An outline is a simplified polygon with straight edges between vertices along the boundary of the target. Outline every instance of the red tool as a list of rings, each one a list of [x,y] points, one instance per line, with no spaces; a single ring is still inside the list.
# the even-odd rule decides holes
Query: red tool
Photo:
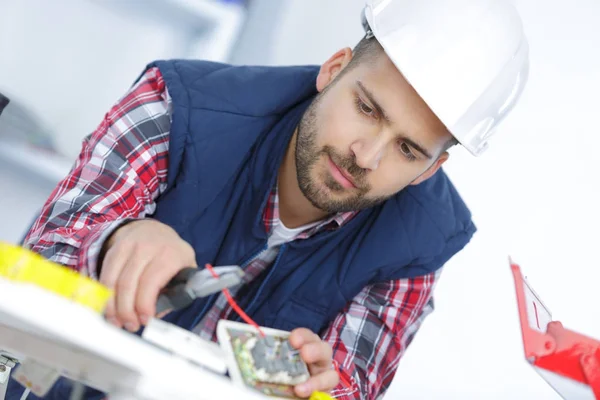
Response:
[[[520,321],[526,358],[543,378],[565,399],[581,399],[600,400],[600,341],[567,329],[558,321],[553,321],[550,312],[530,286],[521,273],[520,267],[511,261],[511,266],[515,283]]]

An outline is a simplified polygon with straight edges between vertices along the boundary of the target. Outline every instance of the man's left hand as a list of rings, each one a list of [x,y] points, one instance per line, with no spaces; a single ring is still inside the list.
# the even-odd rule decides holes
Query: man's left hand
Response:
[[[327,343],[321,340],[319,336],[307,329],[303,328],[299,328],[292,331],[289,340],[292,346],[299,351],[301,357],[308,367],[311,378],[305,382],[296,386],[295,391],[299,397],[307,398],[315,391],[329,392],[338,384],[339,376],[333,367],[332,356],[333,352],[331,346]]]

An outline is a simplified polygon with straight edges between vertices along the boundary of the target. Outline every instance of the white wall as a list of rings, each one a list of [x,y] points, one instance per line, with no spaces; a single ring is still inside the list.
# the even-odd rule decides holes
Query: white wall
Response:
[[[65,164],[71,165],[81,149],[81,139],[95,129],[111,106],[129,87],[148,63],[156,59],[197,56],[212,60],[221,60],[226,58],[232,46],[222,46],[241,24],[244,14],[235,9],[196,3],[197,12],[192,13],[171,7],[163,0],[124,1],[98,0],[0,0],[0,91],[27,109],[46,131],[50,131],[58,151],[66,156]],[[52,189],[52,185],[10,165],[0,156],[0,240],[16,241],[20,237]],[[219,17],[232,23],[223,29],[213,20]]]
[[[94,129],[110,106],[128,87],[151,58],[152,53],[162,53],[169,40],[164,31],[159,29],[153,32],[137,20],[129,21],[126,16],[115,17],[114,13],[90,0],[62,0],[54,4],[41,0],[3,0],[0,15],[0,48],[2,52],[0,66],[0,90],[6,91],[9,96],[26,102],[41,116],[55,133],[58,146],[70,156],[76,156],[80,148],[80,139]],[[143,42],[137,37],[141,32],[147,37]],[[137,51],[126,51],[136,45]]]
[[[53,185],[48,182],[38,178],[34,175],[18,171],[11,165],[0,159],[0,241],[4,241],[12,243],[16,243],[21,239],[24,232],[30,225],[34,214],[39,210],[46,199],[53,189]]]
[[[70,157],[75,157],[79,153],[81,138],[95,129],[111,106],[129,87],[149,62],[159,59],[195,56],[218,61],[227,58],[230,48],[228,38],[236,33],[244,14],[233,7],[226,10],[223,6],[203,7],[178,8],[172,5],[183,2],[160,0],[129,1],[97,0],[0,0],[0,89],[11,98],[24,102],[46,122],[48,129],[54,131],[58,149]],[[219,29],[215,20],[219,17],[230,22],[231,29]]]
[[[517,0],[531,44],[532,62],[530,82],[520,105],[505,123],[502,134],[496,137],[489,152],[480,159],[473,159],[462,150],[454,151],[447,170],[472,209],[479,231],[470,245],[449,263],[436,295],[436,311],[425,324],[402,362],[388,399],[554,399],[559,398],[524,360],[517,316],[515,294],[508,262],[509,254],[519,262],[535,288],[559,320],[572,329],[600,338],[600,315],[595,308],[595,292],[600,275],[596,228],[600,224],[598,167],[594,157],[600,142],[597,117],[600,106],[600,35],[600,3],[590,0],[558,1]],[[365,0],[290,0],[278,25],[269,58],[262,63],[275,64],[320,63],[339,48],[352,45],[363,35],[358,17]]]
[[[365,0],[288,0],[286,12],[282,15],[278,30],[275,34],[278,40],[272,42],[271,59],[265,61],[274,65],[295,64],[319,64],[325,61],[336,51],[346,46],[353,47],[365,33],[362,29],[360,15]]]

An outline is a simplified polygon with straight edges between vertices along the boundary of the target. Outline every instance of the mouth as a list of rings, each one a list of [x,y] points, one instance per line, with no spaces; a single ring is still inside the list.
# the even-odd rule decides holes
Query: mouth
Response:
[[[341,168],[338,167],[328,155],[328,162],[330,171],[335,180],[343,187],[347,189],[356,188],[354,181],[351,175]]]

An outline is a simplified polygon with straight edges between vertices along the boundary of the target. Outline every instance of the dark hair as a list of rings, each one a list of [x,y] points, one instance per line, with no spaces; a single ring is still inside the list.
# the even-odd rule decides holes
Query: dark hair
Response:
[[[442,153],[455,146],[459,144],[459,141],[454,137],[450,138],[445,144],[443,148]]]
[[[354,48],[353,51],[353,57],[348,66],[346,66],[351,68],[363,62],[367,62],[369,63],[373,62],[380,56],[384,53],[383,48],[376,38],[372,35],[368,33],[364,36]]]
[[[348,64],[335,79],[336,81],[342,78],[347,73],[351,71],[361,63],[374,63],[376,59],[384,53],[383,48],[375,37],[368,32],[358,43],[354,48],[352,52],[352,58]]]

